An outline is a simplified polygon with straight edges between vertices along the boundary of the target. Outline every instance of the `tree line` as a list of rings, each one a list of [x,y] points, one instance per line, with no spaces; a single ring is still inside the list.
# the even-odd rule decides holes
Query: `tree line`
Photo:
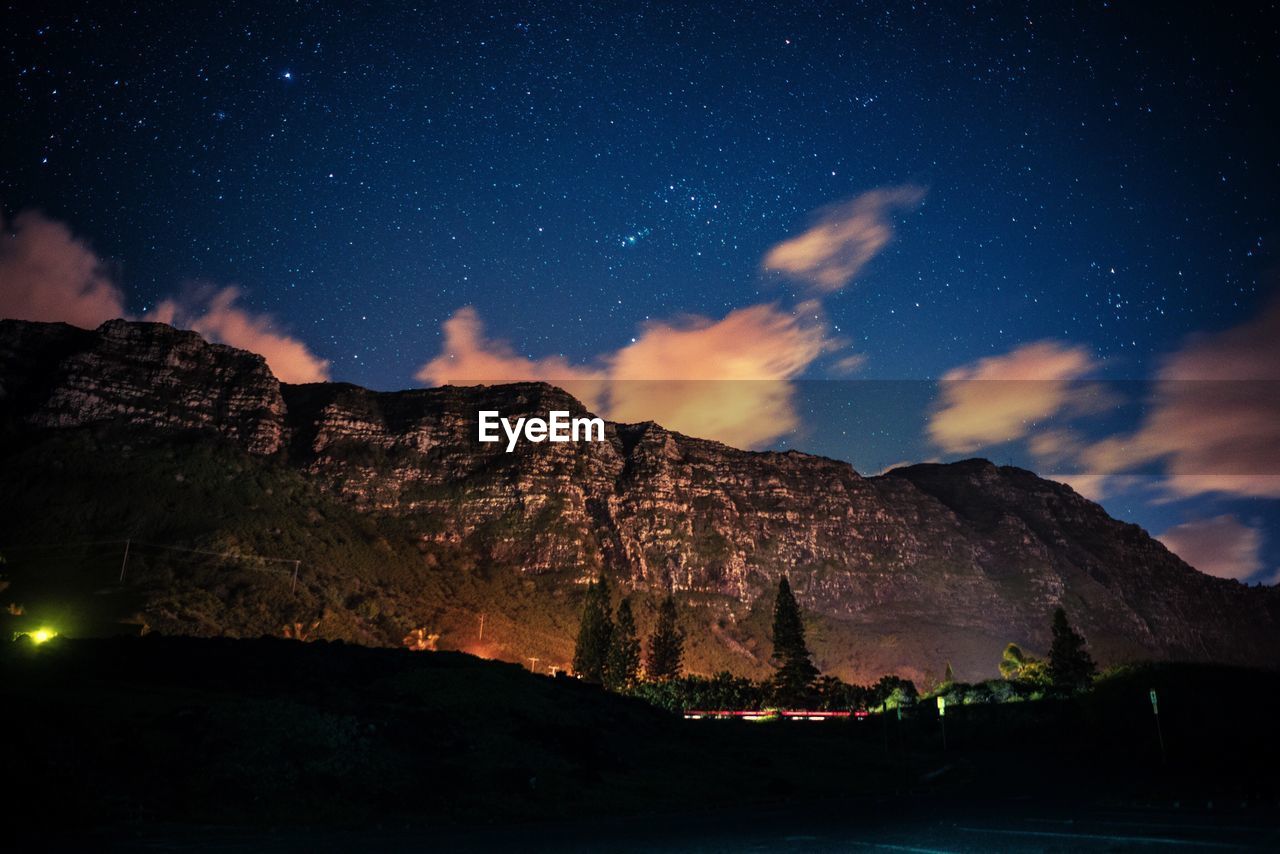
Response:
[[[774,676],[761,682],[723,672],[711,678],[683,675],[684,634],[679,625],[675,597],[669,593],[660,604],[658,618],[643,655],[630,599],[624,597],[613,611],[608,578],[602,574],[588,584],[573,658],[573,671],[578,677],[617,692],[635,695],[672,711],[779,708],[827,710],[888,709],[914,704],[919,695],[914,683],[891,674],[871,686],[851,685],[834,676],[821,674],[808,647],[802,613],[786,576],[780,578],[774,602],[772,628]],[[932,693],[941,695],[964,689],[988,702],[1054,693],[1065,694],[1087,690],[1098,671],[1082,636],[1072,627],[1063,608],[1058,607],[1052,616],[1052,643],[1047,662],[1027,655],[1015,644],[1008,644],[1000,663],[1001,685],[968,686],[956,682],[949,662],[943,681]]]
[[[622,598],[615,615],[611,611],[611,593],[607,578],[603,575],[588,583],[572,665],[575,675],[586,681],[602,684],[610,690],[625,692],[634,688],[641,680],[642,654],[630,598]],[[650,637],[643,663],[643,676],[651,681],[664,681],[679,678],[683,668],[684,635],[678,624],[678,617],[674,595],[668,594],[659,607],[657,623]]]

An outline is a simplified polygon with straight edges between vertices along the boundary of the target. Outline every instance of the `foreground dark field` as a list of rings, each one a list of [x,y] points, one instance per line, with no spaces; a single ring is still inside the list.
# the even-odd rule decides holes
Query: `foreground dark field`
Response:
[[[1129,671],[1076,700],[948,708],[945,750],[935,708],[925,705],[904,720],[757,724],[683,720],[592,687],[454,653],[414,653],[337,644],[151,637],[141,639],[22,641],[0,647],[6,763],[4,800],[12,832],[52,845],[89,834],[97,843],[224,847],[232,850],[420,845],[433,840],[448,847],[659,848],[678,843],[706,849],[899,845],[967,850],[1217,842],[1263,847],[1276,846],[1277,754],[1274,725],[1280,679],[1275,673],[1173,665]],[[1159,690],[1167,765],[1161,758],[1147,692]]]

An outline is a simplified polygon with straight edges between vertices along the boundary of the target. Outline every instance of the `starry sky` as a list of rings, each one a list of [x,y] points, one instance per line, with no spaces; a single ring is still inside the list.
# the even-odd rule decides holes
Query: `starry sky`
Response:
[[[898,461],[982,454],[1039,468],[1072,455],[1072,472],[1115,473],[1098,442],[1157,433],[1158,415],[1131,411],[1067,430],[1038,416],[1084,415],[1074,388],[1030,415],[1041,428],[945,437],[937,416],[961,406],[935,380],[1004,378],[1107,383],[1117,396],[1136,398],[1161,378],[1236,379],[1235,375],[1167,374],[1171,362],[1224,365],[1275,326],[1277,207],[1278,10],[1152,8],[1149,4],[521,3],[428,4],[190,3],[161,8],[106,2],[81,5],[7,4],[2,18],[0,206],[8,232],[59,227],[88,255],[118,314],[181,323],[233,344],[244,327],[284,337],[319,375],[387,390],[452,378],[442,367],[459,349],[591,382],[652,372],[662,345],[692,361],[751,340],[786,343],[765,373],[788,382],[788,430],[741,444],[828,452],[871,471]],[[1248,553],[1238,577],[1267,580],[1280,568],[1279,486],[1132,492],[1118,477],[1097,494],[1114,514],[1192,537],[1214,522]],[[863,253],[833,281],[793,262],[805,234]],[[1154,477],[1173,475],[1180,448],[1143,458]],[[1270,381],[1267,350],[1243,379]],[[886,398],[893,416],[870,423],[867,405]],[[1181,474],[1219,473],[1188,461]]]

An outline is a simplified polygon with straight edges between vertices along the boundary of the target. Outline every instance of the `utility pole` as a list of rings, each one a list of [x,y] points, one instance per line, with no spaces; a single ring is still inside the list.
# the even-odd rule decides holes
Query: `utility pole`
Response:
[[[905,792],[910,789],[911,774],[909,753],[906,749],[906,737],[902,723],[903,718],[902,707],[899,703],[895,709],[895,729],[897,736],[897,753],[899,760],[899,766],[902,772],[901,791]]]
[[[536,673],[536,666],[540,658],[536,657],[529,657],[528,659],[531,663],[531,671]]]
[[[126,539],[126,545],[124,553],[119,578],[119,583],[123,583],[124,579],[131,542],[131,538]]]
[[[1161,754],[1162,761],[1162,765],[1167,765],[1167,757],[1160,720],[1158,706],[1158,697],[1155,689],[1151,689],[1149,693],[1149,697],[1153,711]]]

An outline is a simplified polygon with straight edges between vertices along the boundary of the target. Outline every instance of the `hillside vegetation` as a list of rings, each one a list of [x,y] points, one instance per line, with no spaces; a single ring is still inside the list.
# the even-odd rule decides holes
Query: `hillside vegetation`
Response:
[[[465,548],[420,542],[395,516],[360,512],[316,486],[307,476],[280,458],[256,457],[207,436],[139,439],[108,428],[67,431],[11,444],[0,461],[0,492],[24,496],[0,518],[0,554],[4,555],[2,601],[22,614],[4,613],[9,632],[49,625],[70,636],[97,636],[140,631],[226,637],[300,636],[309,640],[341,640],[377,646],[400,646],[414,628],[438,637],[437,646],[518,662],[565,668],[571,659],[581,597],[576,568],[525,576],[517,568],[485,565]],[[686,598],[690,636],[685,663],[696,673],[753,665],[753,661],[726,651],[709,626],[696,623],[706,596]],[[637,619],[646,633],[655,617],[657,597],[638,598]]]

